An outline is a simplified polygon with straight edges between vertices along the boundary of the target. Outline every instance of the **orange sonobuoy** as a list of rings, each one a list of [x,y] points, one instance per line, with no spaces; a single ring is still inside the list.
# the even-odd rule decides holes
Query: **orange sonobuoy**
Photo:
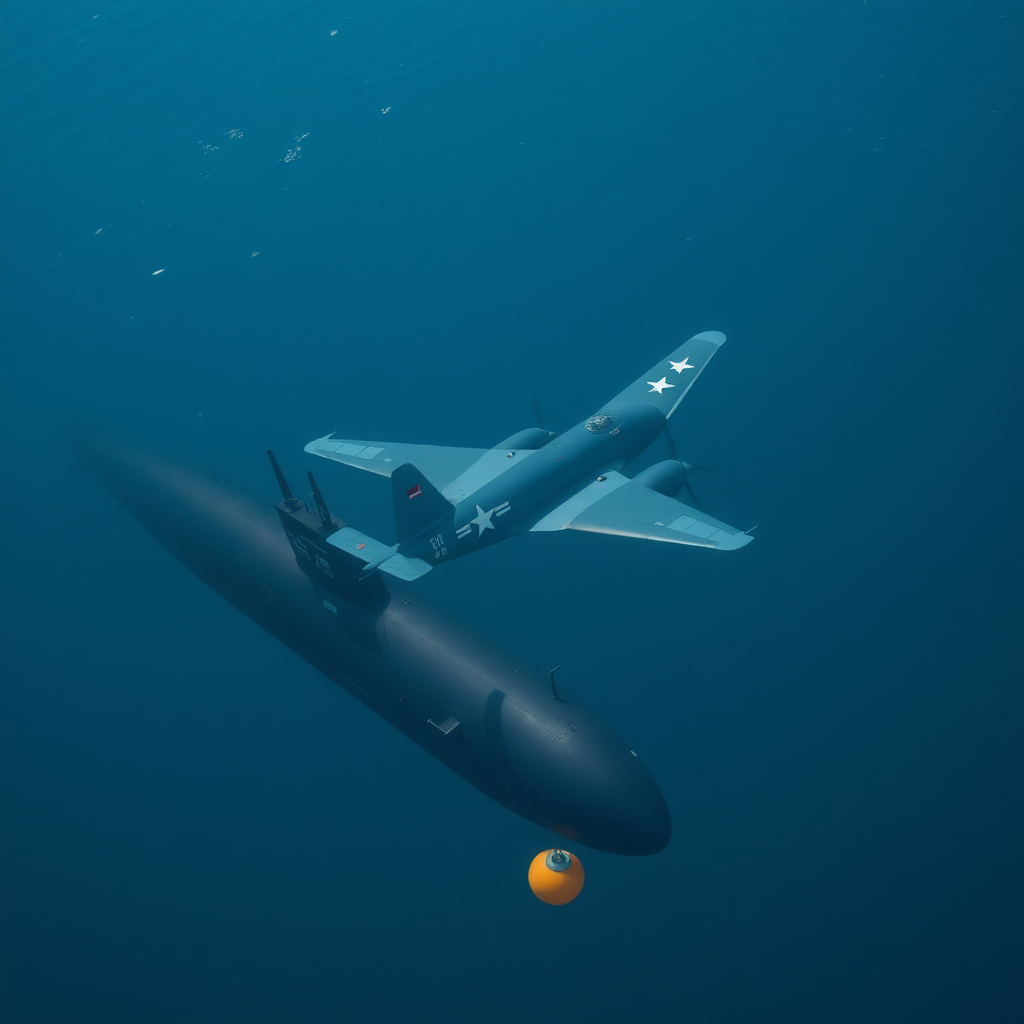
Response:
[[[563,850],[552,849],[540,852],[533,860],[529,868],[528,877],[530,888],[538,899],[550,905],[564,905],[575,899],[579,894],[584,884],[585,876],[583,866],[576,856]]]

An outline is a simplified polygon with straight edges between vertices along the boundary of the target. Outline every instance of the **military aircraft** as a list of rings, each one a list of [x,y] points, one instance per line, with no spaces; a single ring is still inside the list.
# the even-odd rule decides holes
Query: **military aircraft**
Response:
[[[334,432],[308,443],[305,452],[391,478],[398,542],[389,547],[346,526],[331,536],[328,543],[364,561],[367,575],[377,569],[408,581],[421,576],[438,563],[460,557],[510,536],[536,531],[574,530],[609,534],[723,550],[736,550],[754,538],[676,499],[693,467],[676,459],[659,462],[630,479],[619,471],[657,439],[691,386],[726,339],[723,333],[708,331],[692,337],[592,415],[561,435],[537,427],[519,431],[490,450],[335,438]]]

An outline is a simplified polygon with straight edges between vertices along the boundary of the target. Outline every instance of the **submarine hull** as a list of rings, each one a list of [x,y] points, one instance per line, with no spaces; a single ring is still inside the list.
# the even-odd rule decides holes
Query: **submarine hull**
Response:
[[[553,695],[549,679],[418,595],[414,586],[380,576],[328,589],[302,568],[282,525],[284,506],[265,505],[187,468],[128,447],[81,435],[77,447],[115,497],[165,547],[207,585],[342,688],[489,797],[530,820],[574,842],[616,854],[643,855],[659,852],[671,838],[671,823],[665,800],[654,778],[624,740],[598,713],[566,694]]]

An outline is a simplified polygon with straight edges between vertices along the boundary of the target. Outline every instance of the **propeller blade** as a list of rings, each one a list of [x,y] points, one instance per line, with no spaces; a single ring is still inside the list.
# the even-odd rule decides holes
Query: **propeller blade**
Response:
[[[702,507],[688,479],[684,481],[684,485],[694,505],[697,509],[702,511]]]
[[[672,460],[678,462],[679,460],[674,440],[670,431],[666,425],[663,434]],[[684,467],[687,465],[683,462]]]
[[[532,395],[532,401],[533,409],[537,425],[542,429],[547,431],[547,427],[545,426],[542,408],[539,398],[535,391]]]

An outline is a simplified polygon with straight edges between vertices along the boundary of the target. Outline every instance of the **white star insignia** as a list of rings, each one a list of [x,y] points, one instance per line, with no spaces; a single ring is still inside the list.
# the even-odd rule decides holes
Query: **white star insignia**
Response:
[[[667,382],[667,377],[662,377],[659,381],[655,382],[648,381],[647,383],[651,386],[651,392],[656,392],[660,395],[665,388],[670,388],[675,387],[675,385]]]
[[[695,369],[688,361],[688,357],[684,357],[683,362],[675,362],[670,360],[670,364],[677,373],[681,373],[685,369]]]
[[[485,529],[495,529],[494,524],[490,521],[495,509],[485,512],[479,505],[475,505],[478,515],[473,519],[469,521],[478,526],[478,537],[481,536]]]

